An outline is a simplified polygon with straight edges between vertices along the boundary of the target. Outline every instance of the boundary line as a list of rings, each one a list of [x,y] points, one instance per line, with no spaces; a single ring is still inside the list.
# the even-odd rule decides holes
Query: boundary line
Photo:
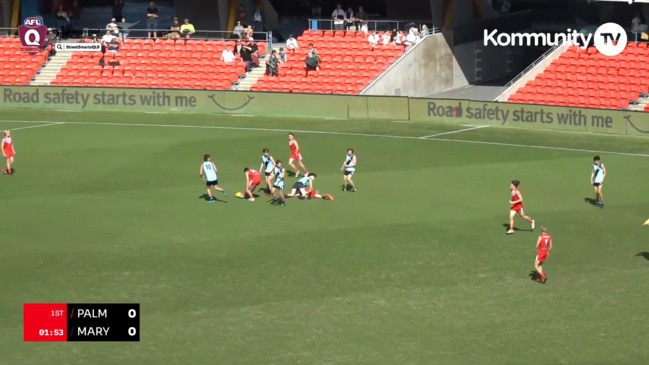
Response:
[[[444,132],[426,136],[418,137],[421,139],[427,139],[434,138],[440,136],[458,133],[474,130],[485,128],[489,127],[489,125],[482,125],[480,126],[475,126],[452,131]]]
[[[41,124],[28,126],[22,127],[13,128],[9,129],[10,131],[21,130],[29,129],[34,128],[44,127],[60,125],[65,124],[65,122],[49,122],[46,124]]]
[[[649,157],[649,154],[633,153],[623,152],[560,147],[511,143],[443,138],[431,137],[425,138],[413,136],[405,136],[378,134],[373,134],[346,132],[303,130],[293,129],[258,128],[250,127],[214,126],[188,125],[147,124],[139,123],[99,122],[70,122],[36,121],[0,120],[0,123],[4,122],[11,123],[48,123],[48,125],[56,125],[60,124],[71,125],[123,126],[140,127],[175,128],[206,129],[251,131],[272,132],[292,132],[308,134],[317,134],[347,136],[366,137],[393,139],[431,141],[472,144],[508,147],[538,149],[559,151],[600,154],[640,157]]]

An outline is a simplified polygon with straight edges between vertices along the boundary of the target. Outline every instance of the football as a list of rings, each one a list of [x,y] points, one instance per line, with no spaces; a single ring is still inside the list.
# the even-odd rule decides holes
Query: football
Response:
[[[235,195],[235,197],[239,198],[243,198],[243,193],[239,192],[236,192]]]

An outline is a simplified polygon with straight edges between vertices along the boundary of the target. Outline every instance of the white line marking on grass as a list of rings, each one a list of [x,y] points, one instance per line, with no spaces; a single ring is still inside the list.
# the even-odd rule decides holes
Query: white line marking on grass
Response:
[[[632,153],[613,151],[608,151],[572,148],[534,145],[508,143],[470,140],[464,140],[444,138],[424,138],[413,136],[406,136],[375,134],[370,134],[346,132],[325,131],[282,129],[246,127],[214,126],[186,125],[145,124],[107,122],[68,122],[36,121],[0,120],[0,122],[15,123],[48,123],[52,125],[60,124],[75,125],[85,125],[133,127],[181,128],[200,129],[236,130],[243,131],[282,132],[292,132],[308,134],[317,134],[347,136],[367,137],[396,139],[447,142],[473,144],[508,147],[538,149],[570,152],[589,153],[642,157],[649,157],[649,154]]]
[[[475,126],[458,130],[451,131],[439,133],[431,135],[419,137],[421,139],[425,139],[434,138],[440,136],[458,133],[474,130],[485,128],[490,126],[488,125],[482,125],[480,126]]]
[[[254,115],[248,114],[232,114],[232,116],[237,117],[254,117]]]
[[[166,112],[152,112],[148,111],[150,112],[144,112],[147,114],[169,114]]]
[[[58,109],[55,111],[60,112],[82,112],[82,110],[68,110]]]
[[[53,126],[58,125],[65,124],[65,122],[49,122],[46,124],[33,125],[24,127],[12,128],[10,129],[11,131],[28,129],[35,128]]]
[[[326,117],[328,118],[324,118],[324,120],[330,120],[339,121],[346,120],[348,119],[342,118],[338,118]]]
[[[408,121],[403,120],[399,121],[392,121],[395,123],[413,123],[413,121]]]

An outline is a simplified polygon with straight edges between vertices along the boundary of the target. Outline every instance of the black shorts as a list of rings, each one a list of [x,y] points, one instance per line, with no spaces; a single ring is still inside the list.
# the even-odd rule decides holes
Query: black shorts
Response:
[[[354,171],[345,170],[343,174],[344,174],[344,176],[352,175],[356,172]]]
[[[593,183],[594,188],[595,187],[598,187],[602,185],[602,183]]]
[[[294,188],[297,192],[298,191],[305,188],[304,184],[300,182],[296,182],[293,186],[293,190]]]
[[[212,181],[207,181],[206,184],[207,187],[216,186],[218,185],[218,180],[214,180]]]
[[[272,175],[274,173],[270,172],[265,172],[265,176],[267,176],[267,177]]]

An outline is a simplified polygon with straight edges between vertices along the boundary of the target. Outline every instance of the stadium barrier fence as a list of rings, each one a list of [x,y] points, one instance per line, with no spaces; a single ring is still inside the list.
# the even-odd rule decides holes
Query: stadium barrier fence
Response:
[[[1,108],[19,108],[73,111],[112,111],[231,114],[277,117],[294,117],[340,119],[359,119],[446,123],[558,130],[637,136],[649,136],[649,113],[634,111],[597,109],[460,100],[383,96],[335,95],[231,91],[126,89],[114,88],[32,86],[2,86]]]

